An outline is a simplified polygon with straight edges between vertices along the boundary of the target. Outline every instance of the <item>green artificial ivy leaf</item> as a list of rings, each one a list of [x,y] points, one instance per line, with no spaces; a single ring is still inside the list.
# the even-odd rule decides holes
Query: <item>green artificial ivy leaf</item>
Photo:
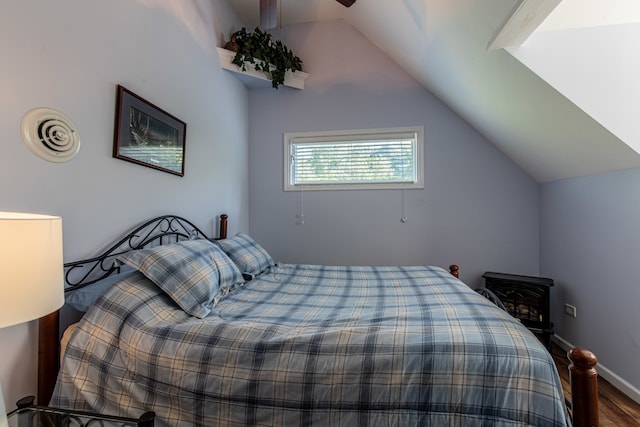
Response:
[[[263,71],[270,75],[272,83],[272,87],[276,89],[284,83],[286,72],[302,71],[302,62],[299,58],[279,40],[274,41],[271,34],[256,28],[253,32],[249,32],[243,27],[242,29],[233,33],[232,37],[238,45],[238,50],[232,62],[246,72],[246,63],[252,63],[256,71]]]

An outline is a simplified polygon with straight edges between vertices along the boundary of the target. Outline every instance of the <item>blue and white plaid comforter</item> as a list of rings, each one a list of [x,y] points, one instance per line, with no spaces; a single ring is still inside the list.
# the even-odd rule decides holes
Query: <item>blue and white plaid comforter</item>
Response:
[[[135,417],[148,410],[156,411],[158,426],[420,426],[567,426],[566,411],[557,371],[547,350],[525,327],[438,267],[339,267],[283,264],[273,268],[223,298],[210,316],[201,320],[183,313],[163,292],[141,274],[135,274],[108,291],[85,316],[70,340],[51,405]]]

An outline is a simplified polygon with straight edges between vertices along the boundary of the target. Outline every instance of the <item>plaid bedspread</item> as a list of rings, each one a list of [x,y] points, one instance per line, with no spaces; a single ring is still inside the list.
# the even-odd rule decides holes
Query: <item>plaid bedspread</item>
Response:
[[[224,297],[209,317],[201,320],[186,315],[147,278],[137,273],[108,291],[84,317],[70,340],[51,405],[135,417],[148,410],[156,411],[158,426],[527,426],[568,426],[558,373],[547,350],[525,327],[438,267],[339,267],[284,264],[275,267]]]

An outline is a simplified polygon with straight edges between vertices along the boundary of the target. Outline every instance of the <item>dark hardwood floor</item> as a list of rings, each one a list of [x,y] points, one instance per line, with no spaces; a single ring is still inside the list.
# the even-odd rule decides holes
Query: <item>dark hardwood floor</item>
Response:
[[[631,399],[618,390],[600,376],[598,382],[600,427],[613,427],[640,426],[640,404]],[[553,343],[551,352],[559,372],[566,398],[570,396],[570,388],[568,374],[568,362],[565,351]]]

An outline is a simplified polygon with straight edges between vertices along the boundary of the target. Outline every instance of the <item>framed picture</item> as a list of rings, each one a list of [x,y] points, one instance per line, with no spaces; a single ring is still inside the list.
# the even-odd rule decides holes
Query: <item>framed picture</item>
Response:
[[[186,123],[149,102],[120,85],[118,85],[113,157],[180,176],[184,176],[184,162]]]

